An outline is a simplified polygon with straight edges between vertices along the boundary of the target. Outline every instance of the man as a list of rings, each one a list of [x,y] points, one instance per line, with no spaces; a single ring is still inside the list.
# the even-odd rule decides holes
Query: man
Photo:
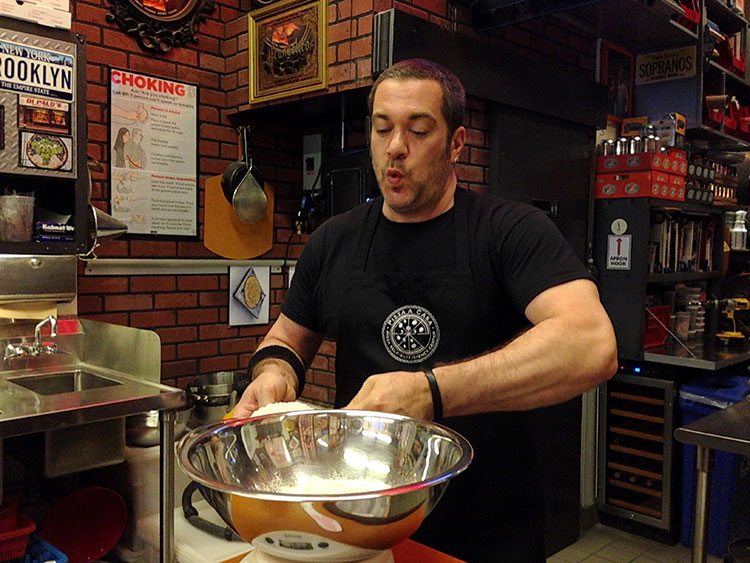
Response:
[[[143,139],[143,131],[139,128],[133,128],[131,135],[131,139],[124,144],[125,157],[127,161],[127,167],[130,168],[141,169],[145,168],[147,160],[145,151],[141,144]]]
[[[466,436],[475,448],[475,460],[466,472],[453,480],[442,500],[417,533],[414,539],[468,561],[543,561],[543,501],[536,480],[528,410],[572,399],[611,376],[617,367],[614,332],[587,272],[546,216],[533,207],[459,189],[453,167],[465,145],[463,86],[450,72],[427,60],[400,61],[377,78],[370,96],[372,165],[383,197],[328,220],[312,236],[301,257],[281,313],[247,366],[253,377],[234,414],[241,417],[270,402],[295,400],[305,373],[325,334],[337,341],[336,407],[382,411],[430,419],[440,416],[440,401],[445,423]]]

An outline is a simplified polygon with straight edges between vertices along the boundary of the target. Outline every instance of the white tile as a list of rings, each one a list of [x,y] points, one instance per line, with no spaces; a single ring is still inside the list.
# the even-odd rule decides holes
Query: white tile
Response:
[[[640,555],[630,563],[655,563],[658,561],[653,559],[652,559],[645,555]]]
[[[606,559],[598,555],[592,555],[590,556],[584,560],[584,563],[612,563],[611,559]]]
[[[617,548],[611,544],[598,551],[595,555],[605,558],[606,560],[618,563],[628,563],[640,554]]]
[[[639,555],[645,553],[653,547],[653,543],[643,538],[634,537],[630,538],[619,538],[607,546],[612,547]]]
[[[554,557],[567,563],[578,563],[582,561],[592,553],[588,551],[578,548],[578,542],[561,550],[554,554]]]

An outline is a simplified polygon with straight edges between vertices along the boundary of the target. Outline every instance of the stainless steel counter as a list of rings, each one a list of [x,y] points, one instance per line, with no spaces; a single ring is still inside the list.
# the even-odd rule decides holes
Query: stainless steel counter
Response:
[[[152,410],[176,409],[185,404],[185,394],[183,390],[136,378],[123,372],[79,362],[45,369],[30,369],[8,372],[0,372],[0,438],[4,438],[121,417]],[[95,376],[97,382],[105,382],[106,386],[78,390],[73,388],[50,394],[41,394],[23,386],[60,374],[69,375],[72,383],[76,372]]]
[[[91,321],[77,320],[78,331],[56,337],[57,352],[9,358],[7,352],[0,371],[0,463],[2,459],[2,442],[4,438],[45,431],[45,439],[63,429],[116,419],[157,409],[160,415],[160,534],[160,560],[169,563],[174,560],[173,523],[174,468],[172,455],[176,410],[185,404],[185,391],[160,384],[161,361],[159,337],[155,332]],[[30,335],[22,333],[0,339],[1,345],[28,346]],[[1,469],[0,465],[0,495],[2,490]]]
[[[693,549],[691,562],[696,563],[706,563],[706,546],[708,525],[709,489],[713,451],[717,450],[750,456],[750,397],[723,410],[718,411],[685,426],[675,430],[675,438],[681,442],[697,446],[696,465],[696,496],[694,520]]]

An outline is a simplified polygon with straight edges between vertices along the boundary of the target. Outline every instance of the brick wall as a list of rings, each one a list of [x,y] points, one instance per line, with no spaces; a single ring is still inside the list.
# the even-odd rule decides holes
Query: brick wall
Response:
[[[199,223],[203,224],[203,186],[207,177],[220,174],[238,155],[237,136],[227,117],[231,113],[248,108],[248,46],[247,21],[241,0],[216,0],[217,8],[198,29],[199,43],[176,48],[158,59],[140,50],[135,40],[107,21],[107,0],[79,0],[73,3],[74,30],[87,38],[89,155],[107,164],[109,160],[108,85],[108,65],[199,84],[199,172],[200,176]],[[162,341],[162,381],[183,387],[199,374],[243,368],[268,327],[262,326],[229,327],[228,322],[228,275],[86,276],[81,266],[79,278],[79,312],[82,317],[157,331]],[[373,14],[394,7],[482,39],[492,48],[522,55],[536,61],[554,65],[593,79],[595,60],[595,40],[548,17],[478,35],[471,30],[468,8],[441,0],[331,0],[329,4],[329,92],[370,85]],[[251,143],[256,166],[275,188],[274,245],[265,258],[297,258],[308,237],[294,232],[294,220],[301,194],[301,148],[303,129],[296,130],[287,124],[252,124]],[[485,100],[468,99],[467,142],[457,168],[460,186],[486,192],[489,180],[489,105]],[[100,257],[155,258],[217,258],[197,240],[171,237],[126,236],[97,250]],[[335,344],[325,342],[311,367],[304,396],[322,402],[332,402]],[[110,191],[106,173],[93,175],[92,202],[108,212]],[[277,317],[286,282],[283,274],[271,274],[271,319]]]

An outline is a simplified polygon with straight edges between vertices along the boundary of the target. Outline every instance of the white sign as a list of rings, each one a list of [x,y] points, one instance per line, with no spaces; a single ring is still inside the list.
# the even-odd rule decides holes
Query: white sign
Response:
[[[0,41],[0,89],[10,90],[22,93],[32,94],[72,101],[73,97],[73,78],[74,60],[73,56],[6,41]]]
[[[696,46],[689,46],[636,56],[635,71],[635,85],[641,85],[664,81],[681,79],[696,76]]]
[[[110,139],[111,215],[127,224],[129,233],[187,236],[197,236],[198,177],[197,166],[197,86],[122,70],[110,69]]]
[[[608,235],[607,270],[631,270],[631,247],[632,235]]]

